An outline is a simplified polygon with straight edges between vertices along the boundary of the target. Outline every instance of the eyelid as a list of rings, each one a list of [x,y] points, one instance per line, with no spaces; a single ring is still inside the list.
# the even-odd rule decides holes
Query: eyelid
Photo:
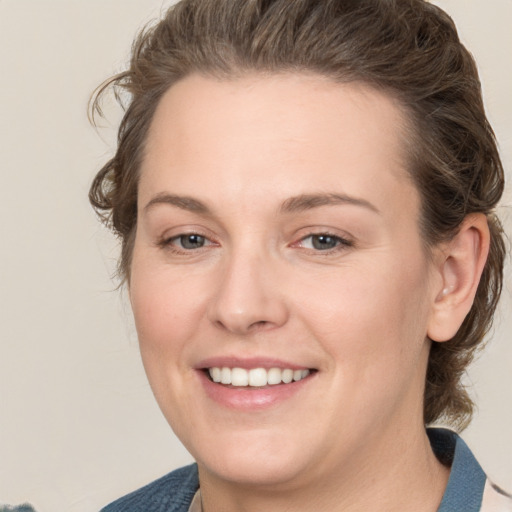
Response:
[[[209,233],[202,229],[194,227],[187,228],[182,227],[177,229],[173,229],[171,234],[164,234],[157,240],[155,245],[163,249],[180,254],[187,254],[196,253],[214,246],[220,246],[220,243]],[[324,229],[320,228],[316,229],[309,228],[304,235],[295,239],[296,241],[290,244],[290,247],[300,248],[310,252],[318,254],[320,253],[327,254],[346,250],[352,247],[354,247],[355,243],[352,237],[348,235],[332,232],[335,230]],[[335,240],[336,244],[334,247],[322,249],[304,246],[305,241],[314,237],[320,237],[322,236],[328,237]],[[184,248],[175,242],[181,238],[195,235],[205,239],[205,245],[195,248]]]
[[[163,249],[168,250],[177,254],[188,254],[195,253],[213,246],[218,246],[219,244],[212,235],[208,234],[203,230],[195,227],[187,228],[181,228],[177,229],[171,234],[164,234],[157,240],[155,245]],[[173,242],[183,237],[194,236],[194,235],[203,238],[206,242],[204,246],[192,249],[183,248]]]
[[[347,250],[355,245],[353,239],[350,237],[334,233],[329,230],[324,230],[320,229],[314,232],[310,232],[292,244],[292,247],[298,247],[311,252],[319,254],[321,253],[326,254]],[[304,241],[313,237],[320,237],[322,236],[328,237],[337,240],[337,243],[334,247],[325,249],[317,249],[313,247],[304,247]]]
[[[168,239],[168,243],[172,243],[176,241],[180,241],[181,242],[183,238],[193,237],[197,237],[203,240],[204,241],[204,245],[194,249],[198,249],[203,247],[206,246],[212,245],[213,242],[206,237],[197,233],[183,233],[185,234],[180,234],[175,236]],[[193,250],[191,249],[185,249],[188,250]]]

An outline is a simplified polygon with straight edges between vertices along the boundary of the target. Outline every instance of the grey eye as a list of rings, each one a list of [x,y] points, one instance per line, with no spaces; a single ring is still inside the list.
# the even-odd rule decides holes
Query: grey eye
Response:
[[[205,237],[195,234],[189,234],[185,235],[181,235],[178,239],[179,243],[183,249],[196,249],[201,248],[205,245],[206,241]]]
[[[340,239],[337,237],[325,234],[321,234],[319,235],[311,235],[311,244],[314,249],[319,250],[327,250],[335,248],[340,243]]]

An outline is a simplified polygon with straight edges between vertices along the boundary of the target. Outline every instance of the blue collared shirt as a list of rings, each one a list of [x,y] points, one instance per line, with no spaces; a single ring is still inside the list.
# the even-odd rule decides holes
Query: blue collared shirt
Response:
[[[434,452],[440,461],[447,465],[451,466],[449,481],[439,508],[437,512],[505,512],[512,511],[512,498],[488,480],[485,473],[464,441],[455,433],[447,429],[434,428],[426,430]]]

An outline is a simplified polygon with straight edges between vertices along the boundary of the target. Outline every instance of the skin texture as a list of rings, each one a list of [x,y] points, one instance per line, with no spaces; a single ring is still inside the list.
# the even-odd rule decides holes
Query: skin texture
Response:
[[[175,432],[198,462],[205,511],[256,510],[437,510],[449,472],[438,463],[430,449],[422,420],[422,395],[431,337],[443,342],[467,314],[486,253],[485,218],[470,218],[456,241],[427,254],[418,231],[419,195],[407,176],[403,135],[408,130],[401,111],[388,96],[358,84],[337,85],[318,76],[285,74],[272,76],[249,76],[226,82],[193,74],[172,87],[161,100],[149,133],[139,186],[139,215],[131,272],[130,293],[145,369],[158,403]],[[316,370],[293,394],[264,406],[227,407],[206,394],[202,369],[207,358],[276,359],[289,365]],[[203,246],[184,248],[182,234],[200,234]],[[319,250],[312,235],[330,234],[334,247]]]

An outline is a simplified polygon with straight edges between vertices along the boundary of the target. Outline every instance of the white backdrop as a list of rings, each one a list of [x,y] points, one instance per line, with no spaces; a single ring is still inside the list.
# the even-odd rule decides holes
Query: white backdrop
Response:
[[[170,431],[153,400],[139,360],[137,343],[127,303],[110,278],[118,250],[109,233],[99,226],[87,201],[88,186],[95,172],[112,153],[114,132],[107,126],[98,134],[87,124],[86,104],[91,91],[104,79],[124,66],[135,31],[162,11],[163,0],[0,0],[0,334],[0,504],[31,502],[39,512],[95,512],[106,503],[191,460]],[[512,281],[509,263],[504,301],[494,339],[468,376],[480,409],[464,436],[493,480],[512,490]],[[439,4],[454,16],[463,38],[479,62],[489,114],[500,142],[507,172],[512,183],[512,0],[438,0]],[[507,217],[507,231],[512,233],[512,197],[510,184],[501,214]],[[112,107],[114,125],[119,113]]]

